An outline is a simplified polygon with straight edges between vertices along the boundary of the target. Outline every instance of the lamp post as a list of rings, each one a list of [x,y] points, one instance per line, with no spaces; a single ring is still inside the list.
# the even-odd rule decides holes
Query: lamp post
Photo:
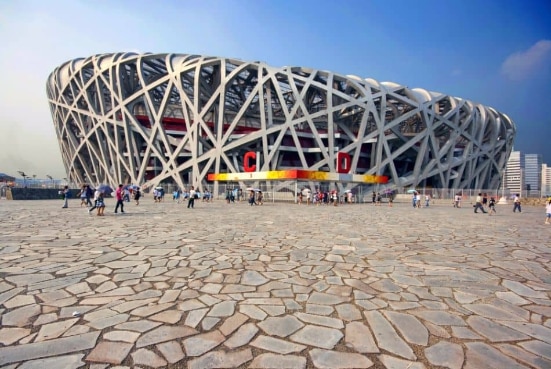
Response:
[[[24,171],[18,171],[18,172],[22,177],[24,181],[24,187],[26,187],[26,178],[27,176]]]

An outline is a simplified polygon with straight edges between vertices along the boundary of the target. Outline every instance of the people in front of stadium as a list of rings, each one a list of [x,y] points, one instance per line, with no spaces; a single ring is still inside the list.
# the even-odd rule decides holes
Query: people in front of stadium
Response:
[[[546,217],[545,224],[551,224],[551,198],[546,205]]]
[[[478,209],[480,209],[483,213],[487,213],[486,212],[482,204],[482,193],[478,193],[474,207],[474,213],[478,213]]]
[[[141,191],[139,187],[138,186],[135,190],[134,194],[134,198],[136,205],[139,205],[139,200],[141,196]]]
[[[516,194],[514,198],[514,203],[513,212],[519,211],[519,214],[521,211],[521,205],[520,198],[520,194]]]
[[[491,217],[492,214],[496,214],[496,210],[495,208],[496,202],[494,197],[491,197],[489,201],[489,208],[488,212]]]
[[[118,213],[118,210],[120,206],[121,212],[122,213],[124,213],[124,200],[123,202],[124,192],[123,185],[119,183],[118,187],[115,192],[115,196],[117,201],[116,204],[114,211],[115,214]]]

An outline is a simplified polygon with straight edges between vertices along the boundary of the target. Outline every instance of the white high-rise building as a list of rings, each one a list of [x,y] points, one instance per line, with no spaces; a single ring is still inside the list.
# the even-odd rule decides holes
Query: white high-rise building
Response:
[[[525,156],[523,152],[517,151],[512,151],[507,163],[505,170],[505,174],[504,178],[505,182],[505,189],[509,190],[511,194],[512,193],[521,193],[524,188],[524,180],[525,160]]]
[[[541,184],[542,154],[525,154],[524,182],[523,190],[527,191],[529,195],[539,195],[541,188]]]
[[[551,167],[546,164],[542,164],[541,177],[541,186],[542,196],[551,196]]]

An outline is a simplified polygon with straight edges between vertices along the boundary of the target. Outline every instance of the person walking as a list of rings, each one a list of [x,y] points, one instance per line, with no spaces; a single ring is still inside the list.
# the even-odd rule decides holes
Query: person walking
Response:
[[[64,200],[64,204],[63,204],[62,208],[68,208],[68,199],[70,195],[70,191],[68,186],[66,185],[62,191],[62,195]]]
[[[119,183],[118,187],[115,192],[116,199],[117,201],[114,211],[115,215],[118,211],[120,205],[121,213],[124,213],[124,204],[123,200],[124,192],[123,185]]]
[[[489,208],[488,212],[491,217],[492,214],[496,214],[496,210],[495,208],[496,202],[494,197],[491,197],[489,201]]]
[[[79,195],[81,201],[80,206],[87,205],[86,198],[86,185],[83,185],[81,189],[81,190],[78,195]]]
[[[514,198],[514,206],[513,211],[515,214],[516,210],[518,210],[520,214],[521,210],[521,205],[520,198],[520,194],[516,194]]]
[[[135,190],[134,197],[134,199],[136,203],[136,205],[139,205],[139,200],[141,196],[141,192],[139,187],[138,186]]]
[[[96,209],[98,209],[98,200],[100,199],[100,195],[103,200],[103,197],[100,191],[96,189],[94,193],[94,199],[93,197],[94,203],[94,205],[88,209],[89,216],[90,215],[91,215],[93,210]],[[99,213],[99,209],[98,211],[98,215],[100,215]]]
[[[476,198],[476,202],[474,206],[474,213],[477,213],[480,208],[483,213],[487,213],[486,212],[482,204],[482,195],[480,192]]]
[[[95,206],[97,209],[97,216],[104,216],[105,204],[104,200],[104,196],[103,192],[98,191],[98,196],[96,201],[95,202]]]
[[[547,204],[546,207],[546,217],[545,224],[551,224],[551,199],[550,199]]]
[[[195,200],[197,195],[195,190],[194,187],[195,186],[191,186],[189,193],[189,196],[187,208],[194,208],[194,202]]]
[[[90,185],[86,185],[86,203],[88,207],[92,207],[93,205],[91,201],[91,197],[92,198],[94,194],[94,189],[93,191]]]

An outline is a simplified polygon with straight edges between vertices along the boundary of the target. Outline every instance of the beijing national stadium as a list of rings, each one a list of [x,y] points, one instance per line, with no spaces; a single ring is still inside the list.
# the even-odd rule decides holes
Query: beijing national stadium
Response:
[[[69,179],[76,183],[107,184],[131,183],[149,187],[168,184],[184,188],[188,185],[218,189],[218,182],[229,181],[260,186],[292,178],[302,178],[309,182],[328,181],[338,187],[345,184],[380,183],[396,188],[423,186],[437,188],[497,188],[512,147],[516,129],[512,120],[504,114],[484,105],[427,90],[304,67],[274,67],[262,62],[250,62],[229,58],[182,54],[112,53],[71,60],[55,69],[47,79],[47,94],[63,160]]]

